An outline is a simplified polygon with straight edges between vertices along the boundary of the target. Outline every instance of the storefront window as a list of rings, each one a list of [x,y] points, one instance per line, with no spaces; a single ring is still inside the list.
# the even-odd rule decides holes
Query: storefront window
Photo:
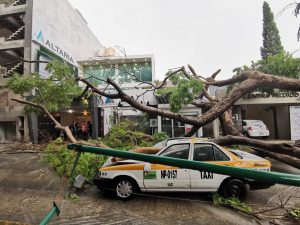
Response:
[[[162,131],[167,133],[169,137],[179,137],[184,135],[185,133],[185,124],[176,120],[174,120],[167,118],[162,118]]]
[[[151,63],[146,62],[144,63],[125,63],[119,64],[119,82],[122,83],[129,83],[138,82],[138,80],[151,82],[152,80],[152,74]]]
[[[172,120],[168,118],[162,118],[161,125],[162,123],[162,131],[167,133],[169,137],[173,137],[172,132]]]
[[[112,78],[110,79],[116,80],[115,72],[115,68],[112,66],[105,66],[99,65],[101,66],[85,66],[83,67],[84,73],[84,77],[87,78],[92,77],[88,80],[98,85],[100,84],[104,84],[104,82],[100,80],[107,80],[107,78]]]
[[[185,133],[185,124],[176,120],[173,120],[174,132],[174,137],[179,137],[184,135]]]
[[[166,132],[170,138],[177,137],[181,137],[192,128],[192,125],[186,124],[182,122],[172,119],[162,117],[161,120],[161,130],[162,132]],[[198,133],[197,133],[192,136],[198,137]]]

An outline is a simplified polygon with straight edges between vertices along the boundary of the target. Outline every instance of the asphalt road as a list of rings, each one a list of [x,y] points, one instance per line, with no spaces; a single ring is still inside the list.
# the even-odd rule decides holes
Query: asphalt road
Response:
[[[0,153],[0,220],[10,220],[32,224],[38,224],[44,216],[52,207],[52,202],[56,201],[61,210],[60,216],[54,218],[50,224],[144,224],[220,224],[224,225],[229,224],[269,224],[269,219],[259,222],[253,217],[232,210],[227,208],[214,206],[205,194],[180,194],[146,195],[136,196],[133,200],[124,202],[113,199],[109,196],[104,195],[93,186],[87,187],[83,192],[79,193],[79,199],[73,200],[64,198],[68,186],[65,180],[59,177],[42,162],[42,155],[35,153],[22,153],[14,154]],[[283,195],[286,197],[290,195],[300,196],[300,189],[292,187],[280,185],[276,185],[269,189],[251,192],[247,200],[247,204],[252,204],[257,209],[264,209],[266,204],[272,205],[276,205]],[[300,174],[299,170],[294,169],[276,162],[276,167],[282,171],[291,171]],[[280,223],[293,224],[291,221],[280,221]],[[294,198],[291,203],[294,203]]]

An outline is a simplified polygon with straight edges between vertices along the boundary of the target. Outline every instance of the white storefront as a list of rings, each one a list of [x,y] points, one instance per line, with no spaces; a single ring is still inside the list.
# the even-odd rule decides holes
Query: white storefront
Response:
[[[240,109],[241,113],[241,117],[244,119],[258,119],[263,121],[268,127],[270,131],[270,139],[282,139],[293,140],[300,139],[300,93],[298,92],[282,91],[276,90],[271,93],[265,93],[255,92],[244,95],[240,100],[235,103],[235,108]]]

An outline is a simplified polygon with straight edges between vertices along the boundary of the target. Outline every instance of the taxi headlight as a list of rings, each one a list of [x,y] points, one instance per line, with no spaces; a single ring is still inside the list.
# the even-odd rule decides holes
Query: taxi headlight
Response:
[[[96,176],[97,177],[106,177],[107,176],[107,172],[99,170]]]
[[[95,177],[97,178],[101,177],[101,171],[99,171],[97,172]]]

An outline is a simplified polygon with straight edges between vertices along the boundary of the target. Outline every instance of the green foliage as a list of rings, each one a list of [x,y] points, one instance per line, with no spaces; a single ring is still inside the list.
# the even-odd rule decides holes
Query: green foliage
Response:
[[[66,197],[71,200],[75,202],[77,202],[81,199],[80,198],[77,194],[73,193],[67,193]]]
[[[299,78],[300,76],[300,60],[293,57],[291,54],[283,52],[273,56],[268,56],[266,59],[257,61],[256,63],[252,63],[251,68],[253,68],[258,71],[275,75],[288,77],[293,78]]]
[[[166,133],[157,133],[153,135],[153,141],[150,141],[146,138],[144,133],[135,131],[137,125],[132,121],[127,120],[120,123],[114,126],[106,137],[101,141],[105,144],[112,148],[121,149],[126,150],[131,149],[137,146],[152,146],[156,143],[166,139],[168,137]],[[68,150],[66,145],[63,141],[62,138],[58,138],[46,146],[44,160],[52,167],[57,171],[60,176],[70,178],[71,176],[72,168],[75,161],[76,156],[77,152]],[[107,160],[107,156],[89,153],[82,153],[80,157],[79,161],[75,170],[75,176],[79,174],[83,175],[87,180],[91,181],[100,166]],[[90,142],[94,144],[98,144],[101,140],[91,140]]]
[[[263,6],[263,47],[261,47],[261,55],[262,59],[266,59],[269,56],[276,55],[283,52],[284,50],[282,45],[281,42],[278,29],[274,20],[274,16],[272,12],[268,3],[264,1]]]
[[[145,134],[143,132],[137,131],[138,123],[129,120],[125,120],[113,126],[108,134],[104,137],[103,141],[104,143],[112,148],[121,149],[126,150],[131,149],[137,146],[143,147],[152,146],[157,142],[166,139],[167,135],[164,133],[158,133],[153,136],[154,141],[150,141],[145,138]]]
[[[149,130],[150,124],[150,115],[148,113],[144,112],[141,116],[139,116],[134,120],[136,125],[135,129],[136,131],[145,132],[146,132],[148,128]]]
[[[233,71],[239,74],[245,71],[250,70],[254,70],[262,72],[279,76],[283,76],[293,78],[299,78],[300,76],[300,61],[298,58],[294,58],[292,54],[282,52],[278,54],[273,56],[269,56],[265,59],[254,62],[252,61],[250,66],[245,65],[242,67],[235,68]]]
[[[157,90],[157,94],[162,95],[168,95],[172,93],[176,88],[177,87],[167,87]]]
[[[155,144],[164,140],[168,138],[168,134],[165,132],[159,132],[155,133],[152,137],[153,137],[153,143],[150,143],[154,145]]]
[[[213,201],[216,206],[221,206],[219,205],[231,207],[240,211],[247,212],[245,213],[250,213],[252,211],[251,207],[246,205],[246,204],[242,202],[237,198],[233,197],[229,198],[225,198],[222,196],[218,194],[214,194],[213,197]]]
[[[56,111],[63,106],[65,108],[70,106],[74,97],[78,96],[81,92],[81,88],[77,85],[75,79],[72,69],[67,65],[57,61],[53,61],[48,64],[46,68],[49,72],[49,76],[45,78],[36,73],[24,76],[17,75],[16,73],[8,82],[7,86],[17,94],[23,95],[28,92],[35,90],[36,94],[31,98],[31,102],[45,105],[49,111]]]
[[[182,73],[178,73],[178,74],[171,76],[170,79],[175,87],[169,87],[159,90],[157,93],[161,95],[165,95],[169,96],[170,110],[173,112],[179,112],[183,105],[190,104],[193,100],[196,94],[197,94],[201,91],[203,87],[203,83],[201,81],[194,79],[187,79]]]
[[[254,70],[269,74],[288,77],[293,78],[300,78],[300,60],[293,57],[293,55],[285,52],[281,44],[278,30],[274,21],[274,17],[268,4],[269,3],[264,2],[263,7],[263,47],[261,48],[261,52],[262,60],[258,60],[256,63],[252,61],[250,66],[245,65],[242,67],[235,68],[233,71],[239,74],[245,71],[250,70]],[[266,90],[269,92],[271,90]]]
[[[68,150],[66,144],[59,138],[49,144],[46,148],[46,154],[44,158],[46,162],[58,172],[62,177],[66,177],[70,178],[73,165],[77,153],[73,151]],[[106,161],[107,157],[105,156],[89,153],[83,153],[81,155],[75,171],[75,176],[79,174],[83,175],[87,180],[91,180],[96,173],[98,168]]]
[[[300,204],[296,204],[290,211],[289,209],[287,216],[296,220],[300,220]]]

